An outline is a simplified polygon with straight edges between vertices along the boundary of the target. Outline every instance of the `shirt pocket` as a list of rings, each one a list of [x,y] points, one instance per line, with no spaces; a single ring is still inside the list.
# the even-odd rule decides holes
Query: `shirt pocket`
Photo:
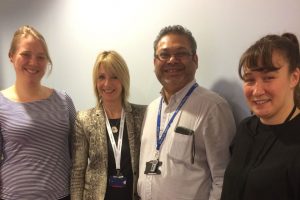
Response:
[[[184,111],[184,110],[179,113],[179,114],[177,123],[173,133],[173,139],[171,143],[171,145],[169,149],[169,154],[168,154],[171,159],[176,162],[183,162],[189,164],[194,163],[195,151],[195,132],[194,134],[195,129],[196,119],[192,112]]]
[[[194,133],[192,130],[190,133],[186,133],[176,132],[176,130],[175,128],[174,134],[173,141],[170,148],[169,155],[170,158],[176,161],[179,161],[189,163],[193,163],[194,161],[194,154],[195,144],[194,137]]]

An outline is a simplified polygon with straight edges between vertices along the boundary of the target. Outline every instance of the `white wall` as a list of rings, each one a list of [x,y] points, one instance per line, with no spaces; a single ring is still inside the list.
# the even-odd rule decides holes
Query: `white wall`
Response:
[[[287,31],[295,33],[299,38],[300,34],[299,17],[300,0],[158,0],[39,0],[0,0],[0,90],[9,86],[14,82],[14,72],[7,55],[12,35],[19,26],[29,24],[37,28],[46,38],[54,65],[52,74],[44,80],[45,84],[58,89],[65,90],[70,94],[78,110],[86,109],[95,105],[95,99],[93,95],[91,76],[93,66],[97,53],[102,50],[113,49],[118,51],[126,60],[130,70],[131,78],[131,94],[130,101],[136,103],[147,104],[159,95],[160,86],[153,72],[153,50],[152,43],[161,28],[167,25],[180,24],[186,27],[192,31],[198,43],[199,68],[196,77],[200,85],[216,91],[227,99],[232,106],[237,121],[249,114],[248,110],[244,102],[240,81],[237,74],[237,65],[241,54],[255,41],[266,34],[273,33],[280,34]]]

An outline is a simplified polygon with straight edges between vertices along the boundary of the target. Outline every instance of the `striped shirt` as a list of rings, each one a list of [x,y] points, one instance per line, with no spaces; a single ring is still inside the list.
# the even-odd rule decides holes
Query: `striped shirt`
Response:
[[[71,98],[64,92],[59,92],[55,90],[47,99],[23,103],[11,101],[5,97],[0,92],[0,151],[1,155],[0,168],[0,198],[7,200],[55,200],[69,195],[69,180],[71,164],[70,149],[70,141],[69,141],[75,118],[76,111]]]

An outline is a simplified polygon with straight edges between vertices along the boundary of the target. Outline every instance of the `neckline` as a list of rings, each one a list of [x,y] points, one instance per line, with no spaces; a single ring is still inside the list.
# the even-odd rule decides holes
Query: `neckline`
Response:
[[[109,121],[112,122],[120,121],[122,119],[120,118],[110,119],[109,117]]]
[[[285,126],[298,121],[300,118],[300,114],[299,112],[296,116],[291,119],[290,119],[287,121],[280,124],[273,124],[271,125],[262,123],[259,119],[258,117],[258,121],[257,125],[261,126],[259,127],[269,128],[280,127]]]
[[[294,105],[288,116],[286,118],[282,123],[274,124],[269,124],[263,123],[259,117],[257,117],[258,119],[258,124],[263,125],[267,127],[282,125],[287,123],[293,119],[294,118],[292,118],[297,108],[296,104],[294,104]],[[295,118],[297,115],[294,117]]]
[[[0,95],[5,101],[16,104],[25,104],[23,105],[28,104],[42,102],[47,101],[53,98],[53,97],[56,93],[56,90],[54,89],[52,89],[52,93],[46,98],[32,101],[25,102],[21,102],[12,100],[7,97],[0,91]]]
[[[290,113],[289,114],[284,122],[285,123],[289,121],[290,121],[290,120],[294,114],[296,110],[297,106],[296,108],[296,104],[294,104],[294,106]]]

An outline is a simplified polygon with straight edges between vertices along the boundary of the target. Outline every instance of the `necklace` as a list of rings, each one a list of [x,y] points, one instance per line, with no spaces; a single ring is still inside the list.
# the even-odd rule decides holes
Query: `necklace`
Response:
[[[120,119],[109,119],[109,122],[111,126],[112,133],[114,133],[115,134],[119,132]]]
[[[295,104],[292,110],[284,122],[285,123],[289,121],[292,117],[295,112],[297,107],[296,108],[296,104]]]
[[[112,128],[112,132],[114,133],[118,133],[118,128],[115,126],[110,127]]]

